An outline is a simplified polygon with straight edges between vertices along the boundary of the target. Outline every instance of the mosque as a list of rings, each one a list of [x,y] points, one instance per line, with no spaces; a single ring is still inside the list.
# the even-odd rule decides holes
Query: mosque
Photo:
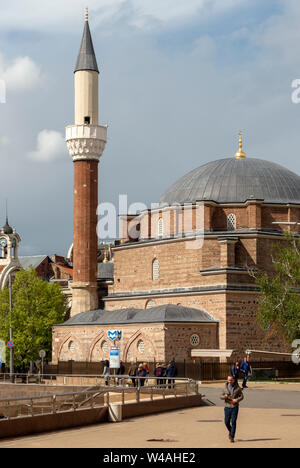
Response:
[[[71,308],[71,317],[67,322],[53,327],[52,364],[60,361],[97,362],[108,358],[111,344],[107,332],[117,330],[122,337],[119,344],[123,361],[128,362],[132,360],[146,361],[191,360],[193,355],[216,356],[222,360],[234,352],[243,353],[247,350],[262,350],[277,353],[290,352],[290,345],[277,337],[268,338],[267,330],[262,330],[256,319],[259,292],[251,271],[258,269],[272,272],[271,249],[274,243],[284,242],[283,232],[287,230],[300,233],[300,177],[282,166],[269,161],[245,156],[241,133],[238,150],[235,155],[207,163],[189,172],[169,187],[159,199],[159,207],[135,215],[123,213],[120,219],[122,226],[122,238],[108,249],[100,250],[96,233],[98,196],[98,163],[106,145],[107,128],[98,122],[98,84],[99,72],[86,13],[84,31],[75,71],[75,124],[66,128],[67,145],[74,164],[74,233],[73,244],[68,255]]]

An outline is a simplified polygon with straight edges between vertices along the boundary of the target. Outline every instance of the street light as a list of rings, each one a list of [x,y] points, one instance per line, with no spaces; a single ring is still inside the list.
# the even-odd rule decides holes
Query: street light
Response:
[[[10,326],[9,331],[10,329],[10,341],[12,342],[13,335],[12,334],[12,287],[11,274],[9,274],[9,316]],[[11,382],[13,382],[14,370],[14,356],[13,347],[11,347],[10,350],[10,376]]]

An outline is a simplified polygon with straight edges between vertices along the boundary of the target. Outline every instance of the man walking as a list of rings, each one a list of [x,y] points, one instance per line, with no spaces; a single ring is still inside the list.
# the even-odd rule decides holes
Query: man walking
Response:
[[[241,370],[243,374],[244,377],[242,387],[244,388],[242,389],[248,388],[247,386],[247,382],[249,375],[250,373],[251,375],[251,366],[248,360],[248,356],[247,358],[246,356],[242,362],[241,366]]]
[[[231,443],[234,443],[237,421],[239,410],[239,404],[244,398],[242,390],[238,384],[235,380],[233,376],[229,376],[227,381],[223,392],[220,398],[225,401],[225,424],[229,432],[229,439]]]

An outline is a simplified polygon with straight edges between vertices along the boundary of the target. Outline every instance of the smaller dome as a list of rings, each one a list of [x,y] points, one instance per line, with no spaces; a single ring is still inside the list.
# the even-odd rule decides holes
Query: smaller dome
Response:
[[[13,229],[12,228],[9,224],[8,222],[8,218],[6,218],[6,224],[2,227],[4,228],[2,228],[5,234],[11,234],[13,233]]]

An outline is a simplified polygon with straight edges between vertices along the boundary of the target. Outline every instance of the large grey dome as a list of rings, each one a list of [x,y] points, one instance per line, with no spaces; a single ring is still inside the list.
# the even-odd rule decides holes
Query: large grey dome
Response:
[[[244,202],[249,199],[263,199],[265,203],[275,203],[282,204],[291,203],[300,204],[300,177],[296,174],[281,166],[272,162],[259,159],[249,158],[242,159],[228,158],[208,163],[193,170],[178,180],[164,193],[160,199],[160,203],[166,203],[170,205],[176,203],[186,203],[204,200],[210,200],[220,203],[233,203]]]

